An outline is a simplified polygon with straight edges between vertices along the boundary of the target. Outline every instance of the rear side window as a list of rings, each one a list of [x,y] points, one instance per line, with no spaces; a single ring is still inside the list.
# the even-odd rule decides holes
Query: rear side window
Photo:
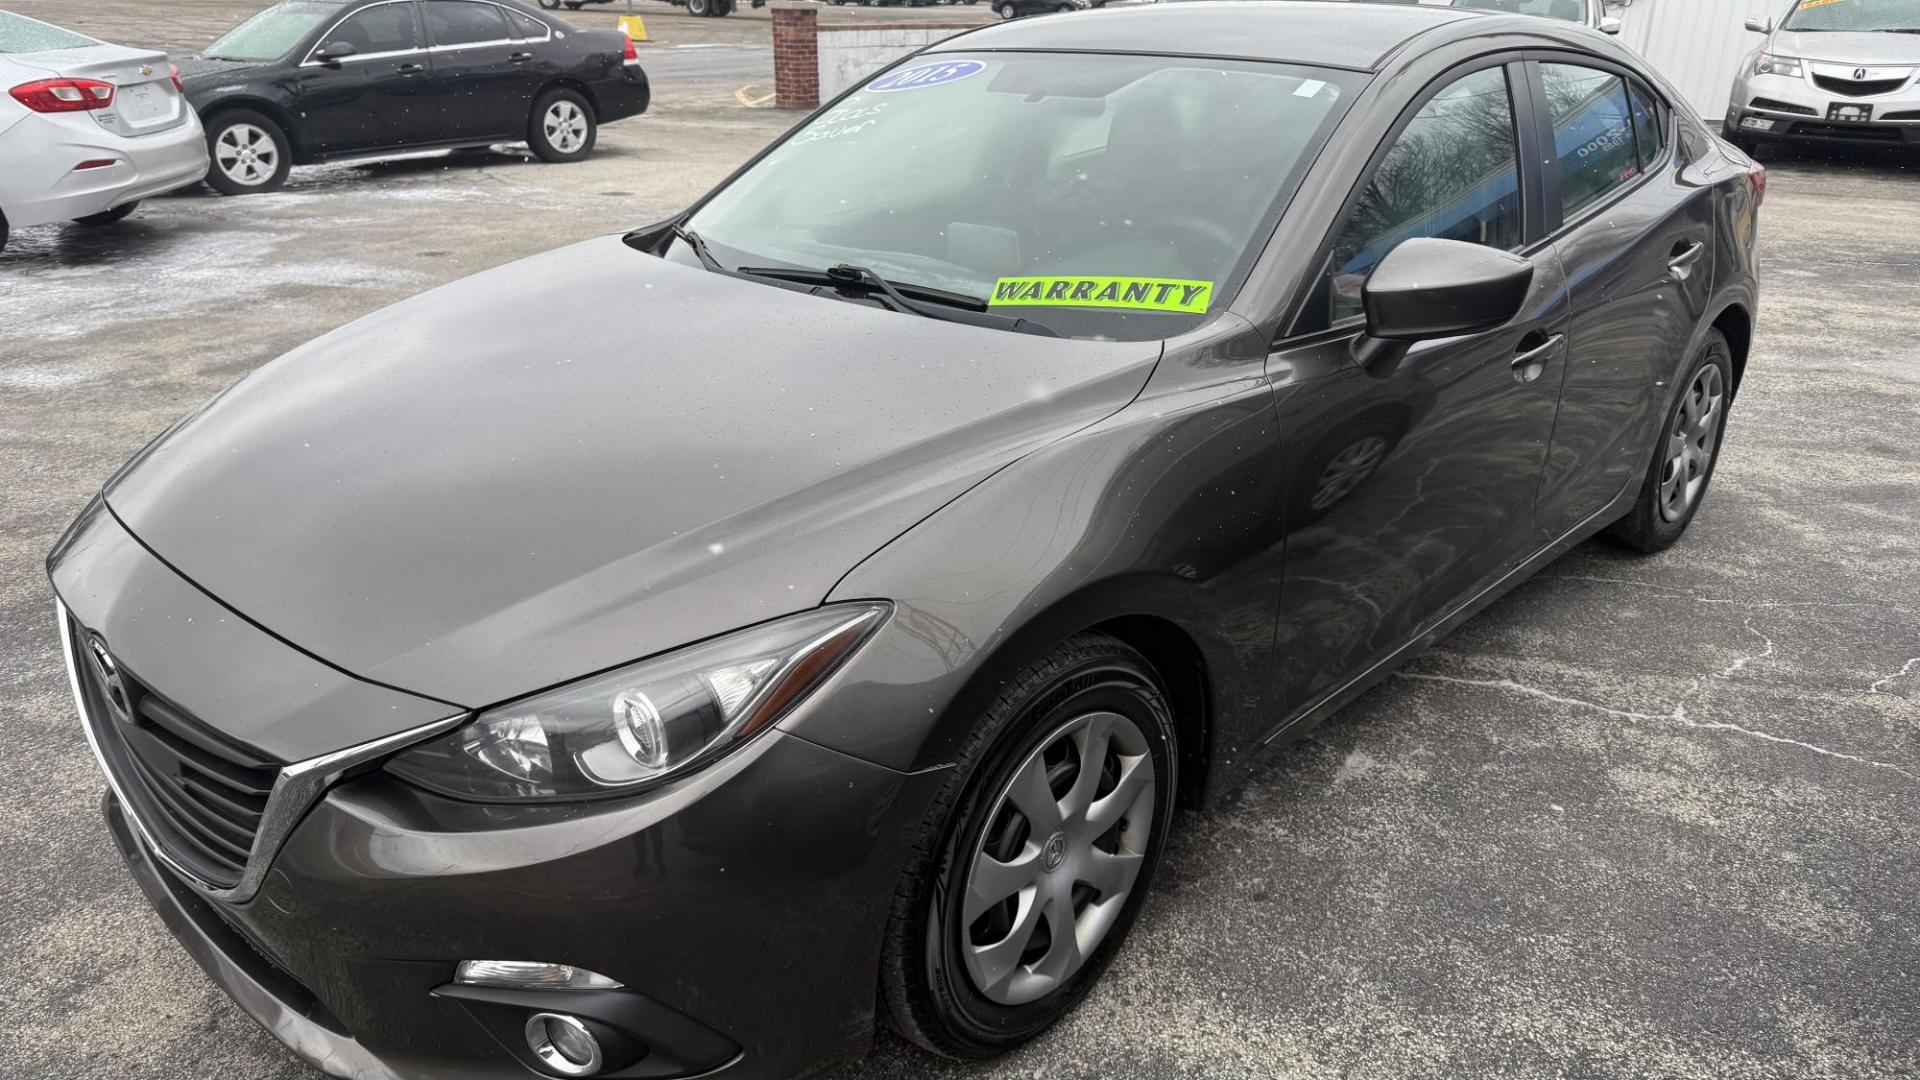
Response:
[[[406,2],[384,4],[362,10],[343,22],[327,35],[326,45],[341,42],[351,43],[360,55],[408,51],[420,48],[422,44],[414,3]]]
[[[1665,130],[1658,104],[1644,88],[1637,84],[1630,84],[1633,114],[1633,123],[1639,154],[1639,161],[1643,171],[1651,168],[1665,150]]]
[[[1398,244],[1410,238],[1442,238],[1506,249],[1518,248],[1524,236],[1512,99],[1504,69],[1496,66],[1467,75],[1442,89],[1423,107],[1387,151],[1337,235],[1323,287],[1326,302],[1315,299],[1297,332],[1312,332],[1362,312],[1361,289],[1372,269]]]
[[[426,7],[434,45],[453,46],[485,42],[509,40],[511,36],[501,10],[494,5],[463,0],[428,0]]]
[[[1642,171],[1626,84],[1620,77],[1606,71],[1574,65],[1549,63],[1540,65],[1553,126],[1560,175],[1563,217],[1568,220],[1639,176]]]
[[[551,31],[547,24],[536,18],[521,12],[507,9],[508,16],[519,36],[527,40],[543,40],[550,36]]]

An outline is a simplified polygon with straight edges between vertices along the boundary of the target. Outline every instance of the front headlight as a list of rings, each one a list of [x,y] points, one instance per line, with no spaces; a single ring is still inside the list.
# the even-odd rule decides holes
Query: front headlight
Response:
[[[1799,78],[1803,75],[1802,61],[1797,58],[1781,56],[1762,52],[1757,55],[1754,68],[1754,75],[1764,75],[1771,74]]]
[[[836,669],[884,620],[890,605],[876,602],[833,605],[754,627],[491,709],[452,733],[401,754],[388,763],[387,771],[419,786],[454,797],[492,801],[536,801],[574,799],[625,793],[698,767],[772,725]]]

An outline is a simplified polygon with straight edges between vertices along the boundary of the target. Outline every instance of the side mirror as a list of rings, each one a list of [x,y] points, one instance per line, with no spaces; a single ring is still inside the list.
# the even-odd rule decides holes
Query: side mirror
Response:
[[[1533,282],[1534,267],[1528,260],[1493,248],[1451,240],[1416,238],[1399,243],[1376,267],[1366,281],[1362,295],[1367,321],[1366,335],[1356,344],[1357,358],[1368,371],[1381,377],[1392,373],[1413,342],[1465,335],[1494,329],[1510,322],[1522,312]]]
[[[1770,34],[1773,29],[1772,19],[1754,16],[1748,16],[1745,21],[1746,30],[1762,34]]]
[[[343,59],[356,55],[358,50],[352,43],[344,41],[336,41],[327,44],[314,54],[314,59],[324,64],[336,64]]]
[[[1599,22],[1598,29],[1603,33],[1616,36],[1622,32],[1623,24],[1618,16],[1606,15]]]

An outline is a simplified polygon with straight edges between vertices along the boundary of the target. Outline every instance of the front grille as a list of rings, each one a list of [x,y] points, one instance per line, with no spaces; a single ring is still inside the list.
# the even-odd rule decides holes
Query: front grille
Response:
[[[1816,75],[1812,78],[1816,85],[1829,92],[1844,96],[1857,98],[1891,93],[1900,89],[1908,81],[1904,78],[1860,81]]]
[[[1790,134],[1862,141],[1898,142],[1904,141],[1900,130],[1863,124],[1850,124],[1795,122]]]
[[[124,713],[109,699],[108,678],[92,654],[86,633],[70,623],[75,671],[83,697],[84,715],[102,757],[134,817],[173,861],[207,885],[224,890],[239,884],[249,859],[280,767],[226,741],[121,666],[115,665],[124,696]]]
[[[1813,108],[1762,97],[1755,97],[1751,103],[1750,108],[1797,115],[1818,116],[1818,111]]]

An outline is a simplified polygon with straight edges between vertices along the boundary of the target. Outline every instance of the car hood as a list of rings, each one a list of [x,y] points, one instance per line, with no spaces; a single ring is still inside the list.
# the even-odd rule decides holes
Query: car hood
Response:
[[[1780,31],[1775,37],[1770,51],[1783,55],[1827,63],[1872,66],[1899,65],[1920,65],[1920,35],[1895,33],[1815,32]]]
[[[363,678],[470,707],[494,703],[741,626],[817,605],[857,562],[1017,456],[1120,409],[1144,387],[1161,345],[1054,340],[897,314],[668,263],[609,238],[562,249],[445,286],[362,319],[265,365],[160,438],[107,486],[108,507],[157,556],[237,612],[303,649]]]
[[[261,62],[193,56],[180,60],[177,64],[183,82],[190,90],[200,86],[211,86],[220,81],[243,76],[265,65]]]

